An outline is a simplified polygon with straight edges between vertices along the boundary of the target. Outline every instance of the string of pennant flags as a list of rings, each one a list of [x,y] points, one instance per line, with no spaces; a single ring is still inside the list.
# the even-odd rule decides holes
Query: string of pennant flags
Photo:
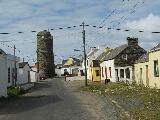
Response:
[[[28,61],[31,60],[29,55],[27,55],[21,50],[15,47],[15,49],[13,46],[5,44],[4,42],[0,42],[0,44],[10,49],[14,49],[19,53],[23,55],[24,57],[28,59]],[[34,52],[34,54],[35,54],[35,53]]]
[[[121,13],[119,9],[116,9],[118,8],[112,10],[107,16],[105,16],[104,20],[98,25],[88,25],[90,24],[85,25],[86,27],[95,28],[99,30],[100,30],[104,29],[104,28],[109,31],[113,30],[118,31],[131,32],[129,31],[133,32],[132,31],[141,33],[146,32],[145,30],[125,29],[118,27],[123,22],[131,15],[135,14],[136,13],[136,9],[141,6],[145,3],[145,0],[137,0],[139,1],[132,5],[132,6],[128,11],[128,15],[124,16],[125,15],[120,16],[119,21],[116,21],[117,23],[115,24],[115,20],[112,20],[110,19],[113,19],[111,18],[117,15],[121,15],[119,14]],[[47,30],[53,31],[58,30],[70,29],[73,29],[78,28],[83,26],[81,25],[71,25],[73,26],[61,27],[51,28]],[[0,41],[0,45],[1,43],[2,45],[7,47],[13,49],[13,47],[9,45],[3,43],[8,42],[12,42],[16,40],[12,40],[10,41]],[[3,35],[14,34],[14,33],[6,32],[0,32],[0,35]],[[157,34],[159,34],[160,32],[160,31],[150,31],[150,33]],[[107,20],[110,20],[109,24],[114,24],[111,26],[107,26],[106,23]],[[19,32],[15,32],[15,33],[20,34],[25,34],[25,32],[21,31],[17,31]],[[34,33],[36,33],[39,31],[35,30],[32,30],[28,32]],[[130,0],[122,0],[123,4],[125,2],[130,2]],[[16,49],[19,53],[23,53],[22,51],[16,48]],[[25,57],[29,58],[29,56],[27,56]],[[30,43],[34,43],[36,42],[32,42]],[[57,37],[56,35],[55,37]],[[89,48],[89,45],[88,46]]]
[[[119,31],[122,30],[126,32],[132,31],[129,29],[124,29],[111,27],[106,28],[109,30],[115,30]],[[90,25],[85,25],[89,27],[89,26],[95,28],[102,29],[103,27],[102,26]],[[151,33],[160,33],[160,31],[151,31]],[[4,33],[0,33],[1,34],[5,35],[10,34],[12,33],[6,33],[8,32]],[[1,42],[11,42],[16,40],[12,40],[10,41],[0,41]],[[146,32],[144,30],[140,30],[137,32]],[[65,29],[64,26],[63,28],[59,28],[61,29]],[[66,27],[69,28],[73,28],[71,27]],[[81,26],[80,24],[79,26]],[[77,25],[76,27],[78,27]],[[37,32],[36,30],[35,32]],[[50,28],[50,30],[51,30],[51,29]],[[31,32],[32,32],[32,31],[31,30]],[[18,33],[19,33],[19,32],[18,31]],[[22,31],[22,33],[23,33],[23,32]]]

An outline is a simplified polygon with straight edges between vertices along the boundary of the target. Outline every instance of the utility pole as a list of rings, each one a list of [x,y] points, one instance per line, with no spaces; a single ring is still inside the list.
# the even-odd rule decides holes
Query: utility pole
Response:
[[[15,87],[16,87],[17,77],[16,64],[16,57],[15,52],[16,48],[14,44],[14,82],[13,82]]]
[[[39,73],[39,56],[38,58],[39,54],[39,50],[37,48],[36,54],[37,52],[37,73]]]
[[[84,58],[85,72],[85,86],[89,85],[87,83],[87,71],[86,58],[87,57],[86,54],[86,49],[85,36],[85,31],[84,27],[89,25],[85,25],[84,21],[82,24],[83,28],[82,35],[83,33],[83,40],[84,54]]]

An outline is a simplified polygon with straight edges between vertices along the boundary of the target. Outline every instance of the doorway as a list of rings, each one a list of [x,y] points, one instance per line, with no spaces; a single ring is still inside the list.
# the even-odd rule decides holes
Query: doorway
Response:
[[[119,72],[118,74],[118,69],[115,69],[116,79],[116,81],[119,81],[119,75],[118,77]]]
[[[148,65],[146,65],[146,84],[148,88],[149,86],[149,80],[148,69]]]
[[[142,85],[143,84],[142,77],[142,68],[140,68],[140,84]]]

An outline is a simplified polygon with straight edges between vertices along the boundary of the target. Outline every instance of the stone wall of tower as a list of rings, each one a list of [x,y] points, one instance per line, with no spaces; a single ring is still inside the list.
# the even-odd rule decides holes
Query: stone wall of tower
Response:
[[[54,75],[54,61],[53,46],[53,37],[50,33],[50,32],[45,30],[43,31],[38,33],[37,36],[37,57],[38,67],[38,71],[42,73],[45,76],[49,78],[49,77],[53,77]]]

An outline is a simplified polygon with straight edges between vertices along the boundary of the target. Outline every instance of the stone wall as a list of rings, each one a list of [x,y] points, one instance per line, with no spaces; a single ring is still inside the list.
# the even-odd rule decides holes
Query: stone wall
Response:
[[[42,71],[44,74],[44,76],[49,77],[53,77],[55,73],[54,70],[54,62],[53,47],[53,38],[50,33],[50,32],[45,30],[43,31],[38,33],[37,36],[37,55],[38,67],[38,71]]]
[[[120,53],[115,59],[115,66],[122,67],[129,66],[133,66],[136,60],[138,60],[139,57],[145,53],[146,53],[146,51],[138,45],[138,43],[137,38],[134,38],[132,39],[132,43],[130,39],[128,40],[128,44],[129,44],[127,48]],[[123,55],[127,55],[127,59],[123,59],[122,57]],[[135,39],[135,42],[133,42],[134,40]]]

